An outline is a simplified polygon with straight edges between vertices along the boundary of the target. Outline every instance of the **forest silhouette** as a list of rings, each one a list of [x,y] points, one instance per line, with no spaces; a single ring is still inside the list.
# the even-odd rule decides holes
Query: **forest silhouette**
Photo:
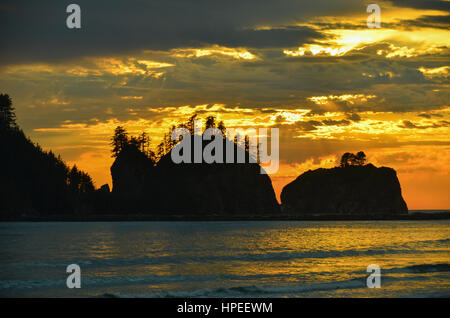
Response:
[[[51,151],[44,151],[39,144],[35,144],[27,137],[17,124],[14,109],[10,97],[6,94],[0,94],[0,164],[2,168],[0,183],[0,212],[2,216],[14,214],[19,215],[40,215],[65,214],[76,214],[84,208],[87,195],[95,191],[91,177],[86,173],[78,169],[76,165],[69,167],[62,159]]]

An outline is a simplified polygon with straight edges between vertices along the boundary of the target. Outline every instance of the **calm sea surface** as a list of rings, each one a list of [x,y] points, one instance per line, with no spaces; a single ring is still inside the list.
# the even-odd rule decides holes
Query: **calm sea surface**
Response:
[[[108,296],[131,297],[405,297],[450,297],[450,220],[434,221],[345,221],[305,222],[70,222],[24,223],[0,223],[0,296],[17,297],[85,297]],[[366,288],[367,267],[370,263],[381,266],[381,289]],[[68,264],[78,264],[81,269],[81,289],[68,289],[66,285]]]

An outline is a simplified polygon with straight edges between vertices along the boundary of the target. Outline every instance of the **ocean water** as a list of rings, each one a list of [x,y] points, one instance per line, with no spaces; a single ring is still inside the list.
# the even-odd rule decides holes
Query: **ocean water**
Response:
[[[0,296],[7,297],[450,297],[450,220],[433,221],[362,221],[280,222],[276,221],[246,222],[84,222],[0,223]],[[81,289],[69,289],[66,285],[68,264],[78,264],[81,269]],[[368,264],[378,264],[381,269],[381,288],[371,288],[366,286]]]

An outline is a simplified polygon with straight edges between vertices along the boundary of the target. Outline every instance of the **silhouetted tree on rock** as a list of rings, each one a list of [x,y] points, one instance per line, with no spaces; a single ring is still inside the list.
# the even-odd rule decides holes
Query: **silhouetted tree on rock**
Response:
[[[347,152],[343,154],[341,158],[340,165],[341,168],[345,168],[351,166],[363,166],[366,162],[366,156],[364,152],[360,151],[356,155],[352,153]]]
[[[114,132],[114,137],[113,135],[111,144],[113,148],[112,151],[112,157],[117,157],[120,152],[128,145],[128,135],[125,129],[121,126],[117,126]]]

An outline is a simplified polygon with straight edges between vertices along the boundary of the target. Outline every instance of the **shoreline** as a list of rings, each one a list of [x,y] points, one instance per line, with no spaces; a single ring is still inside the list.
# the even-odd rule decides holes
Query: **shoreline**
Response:
[[[196,216],[176,215],[149,215],[141,214],[119,215],[62,216],[41,216],[1,217],[0,222],[151,222],[163,222],[212,221],[210,222],[219,221],[381,221],[386,220],[390,221],[399,220],[450,220],[450,212],[425,213],[427,212],[415,212],[405,215],[304,215],[300,216],[284,215],[241,215],[237,216],[213,215],[200,215]]]

